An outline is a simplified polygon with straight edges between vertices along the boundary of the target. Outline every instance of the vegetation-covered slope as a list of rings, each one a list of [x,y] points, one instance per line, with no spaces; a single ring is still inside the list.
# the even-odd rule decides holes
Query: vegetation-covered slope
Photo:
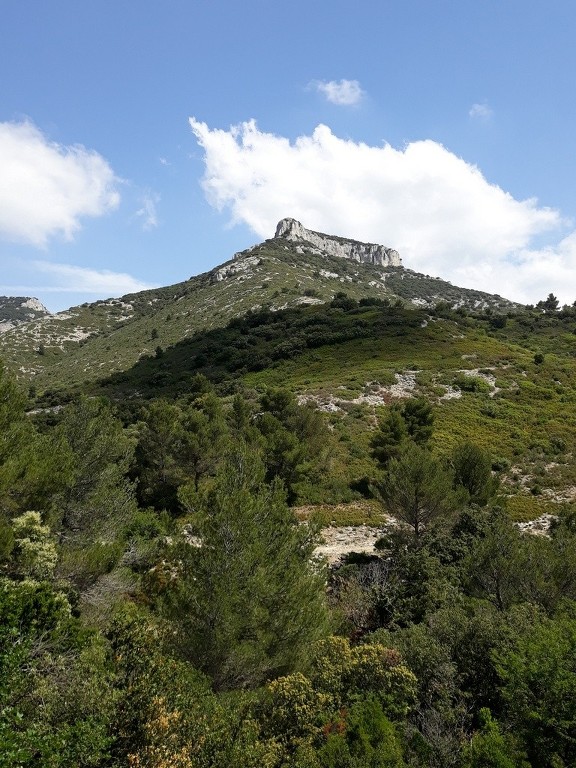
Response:
[[[0,335],[0,355],[18,376],[34,380],[37,389],[95,379],[110,372],[128,369],[143,355],[154,353],[157,346],[167,347],[202,330],[222,327],[233,317],[241,316],[250,310],[265,308],[276,310],[304,303],[313,304],[330,300],[341,290],[356,299],[364,297],[397,298],[431,305],[443,300],[455,305],[493,307],[502,311],[514,305],[503,299],[479,292],[456,288],[447,283],[399,268],[384,269],[331,256],[282,239],[272,239],[238,255],[235,259],[212,271],[175,285],[75,307],[37,322],[31,322]]]
[[[184,398],[117,399],[121,422],[110,403],[82,397],[55,413],[26,416],[24,396],[4,373],[0,380],[0,766],[35,765],[166,768],[246,766],[280,768],[346,768],[364,766],[407,768],[555,767],[574,764],[574,675],[576,580],[573,510],[556,505],[560,519],[547,536],[523,535],[511,521],[493,453],[477,443],[473,432],[449,448],[441,435],[445,403],[413,398],[385,409],[366,442],[362,404],[328,415],[298,403],[290,391],[223,378],[221,384],[240,391],[216,396],[206,378],[196,374]],[[380,555],[353,558],[330,573],[312,556],[317,537],[314,519],[302,524],[286,503],[345,493],[376,496],[371,501],[396,519],[379,542]],[[469,420],[486,379],[476,374],[459,381]],[[346,463],[364,452],[370,479],[346,485]],[[397,318],[407,310],[369,307]],[[244,382],[269,372],[246,372]]]
[[[278,312],[261,311],[231,321],[226,328],[201,333],[140,360],[133,368],[103,381],[89,391],[103,393],[117,401],[186,396],[195,390],[198,373],[215,383],[223,394],[250,389],[261,392],[270,387],[288,387],[302,401],[328,413],[332,426],[341,437],[343,451],[351,445],[351,453],[343,463],[346,482],[351,484],[369,472],[369,441],[375,423],[390,403],[406,397],[422,396],[436,406],[436,440],[446,453],[460,440],[471,439],[492,452],[507,471],[505,476],[511,504],[517,515],[526,518],[548,510],[549,503],[572,500],[576,481],[571,458],[575,450],[576,402],[572,384],[575,375],[576,321],[572,309],[551,314],[524,311],[505,319],[484,313],[472,315],[461,311],[407,309],[364,300],[359,305],[349,298],[338,298],[326,305],[294,308]],[[48,393],[43,402],[58,402],[57,395]]]
[[[10,297],[0,296],[0,334],[20,324],[48,316],[50,313],[37,299],[26,297]]]
[[[394,283],[433,290],[438,282],[399,271],[360,280],[356,263],[338,262],[339,273],[321,275],[328,261],[317,253],[297,253],[272,240],[220,269],[177,287],[75,309],[75,317],[59,319],[72,333],[79,316],[95,336],[35,350],[43,370],[22,372],[28,395],[0,368],[0,766],[95,766],[99,768],[361,768],[556,768],[576,763],[576,619],[576,464],[576,310],[554,304],[522,309],[469,294],[468,309],[456,296],[442,303],[431,292],[410,307]],[[377,551],[349,557],[329,570],[317,556],[320,525],[366,523],[378,529]],[[37,324],[21,335],[5,334],[6,348],[23,365]],[[538,536],[524,533],[516,523],[552,514]],[[107,345],[117,358],[91,357]]]

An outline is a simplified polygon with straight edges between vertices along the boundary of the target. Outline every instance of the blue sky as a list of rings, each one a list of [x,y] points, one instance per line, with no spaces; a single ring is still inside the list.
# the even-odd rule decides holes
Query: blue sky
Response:
[[[275,2],[271,0],[90,0],[3,0],[0,38],[0,294],[37,296],[52,310],[153,286],[180,281],[225,261],[235,252],[272,235],[278,219],[292,215],[309,228],[397,247],[406,266],[526,302],[535,302],[552,291],[568,304],[576,300],[576,175],[574,78],[576,71],[576,7],[572,0],[434,0]]]

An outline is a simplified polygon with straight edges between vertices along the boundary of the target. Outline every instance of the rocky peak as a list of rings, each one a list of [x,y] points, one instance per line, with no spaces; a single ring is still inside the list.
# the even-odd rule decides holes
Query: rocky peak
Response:
[[[37,298],[27,297],[10,297],[0,296],[0,334],[22,323],[27,322],[48,316],[51,314]]]
[[[363,243],[350,239],[328,235],[306,229],[299,221],[291,218],[285,218],[279,222],[276,229],[275,238],[281,238],[292,241],[302,241],[308,243],[332,256],[349,259],[359,262],[372,264],[385,267],[392,266],[401,266],[401,258],[397,251],[378,244]]]

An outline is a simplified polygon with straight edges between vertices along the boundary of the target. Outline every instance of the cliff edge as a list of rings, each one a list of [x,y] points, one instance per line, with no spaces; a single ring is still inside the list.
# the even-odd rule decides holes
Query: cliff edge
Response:
[[[275,238],[280,238],[292,241],[300,241],[309,243],[313,246],[333,256],[344,258],[364,263],[369,263],[384,267],[397,267],[402,266],[400,255],[396,250],[378,244],[364,243],[350,239],[328,235],[306,229],[299,221],[291,218],[285,218],[278,223],[275,234]]]

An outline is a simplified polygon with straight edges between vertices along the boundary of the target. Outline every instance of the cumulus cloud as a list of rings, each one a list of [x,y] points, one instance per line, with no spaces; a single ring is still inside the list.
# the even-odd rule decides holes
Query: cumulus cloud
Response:
[[[493,115],[493,111],[487,103],[474,103],[470,109],[468,114],[470,118],[485,121],[489,120]]]
[[[0,124],[0,238],[43,247],[49,238],[58,234],[69,240],[79,228],[83,217],[98,217],[117,207],[120,199],[117,189],[118,180],[104,158],[80,145],[64,146],[51,142],[30,122],[5,122]]]
[[[73,265],[37,260],[32,263],[36,271],[46,275],[47,285],[26,287],[27,292],[60,292],[89,293],[104,296],[117,296],[144,290],[153,287],[128,274],[116,272],[109,270],[101,270]]]
[[[339,81],[314,81],[309,85],[325,96],[328,101],[339,106],[349,106],[358,104],[362,99],[365,92],[361,89],[360,84],[357,80],[351,80],[343,79]]]
[[[572,232],[556,244],[541,248],[530,248],[520,249],[509,258],[503,257],[480,261],[476,264],[468,264],[456,268],[451,276],[454,283],[468,287],[477,287],[491,293],[495,292],[524,304],[533,303],[545,298],[551,291],[559,298],[561,303],[572,304],[576,299],[576,232]]]
[[[191,117],[190,125],[205,154],[205,173],[202,183],[207,199],[217,210],[231,212],[231,223],[245,223],[261,238],[272,237],[277,221],[288,216],[296,218],[308,228],[393,247],[400,252],[405,266],[464,285],[500,294],[521,301],[535,301],[552,290],[565,301],[576,299],[576,233],[553,247],[536,249],[534,244],[549,232],[557,239],[567,223],[556,210],[540,206],[536,199],[519,200],[485,179],[480,170],[432,140],[415,141],[398,150],[387,144],[378,147],[336,137],[326,125],[319,125],[310,136],[301,136],[294,141],[260,130],[254,120],[224,130],[211,128]]]

